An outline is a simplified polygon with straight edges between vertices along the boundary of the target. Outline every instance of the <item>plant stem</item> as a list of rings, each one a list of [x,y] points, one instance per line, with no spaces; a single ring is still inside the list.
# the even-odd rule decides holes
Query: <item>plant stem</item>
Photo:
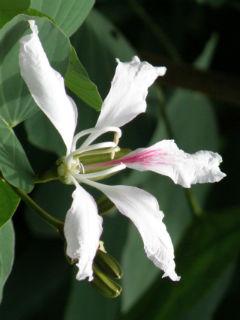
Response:
[[[52,169],[47,171],[43,174],[37,177],[37,179],[33,182],[36,184],[44,183],[56,180],[60,179],[59,178],[57,171],[57,169],[58,168],[54,167]]]
[[[186,197],[194,215],[198,217],[202,216],[203,212],[203,211],[198,202],[197,199],[192,191],[193,190],[187,189],[185,189],[185,193]]]
[[[21,190],[15,187],[11,186],[12,188],[28,206],[32,208],[40,217],[52,227],[60,233],[62,233],[63,229],[63,222],[60,220],[56,218],[51,215],[37,204],[33,199],[24,192]]]

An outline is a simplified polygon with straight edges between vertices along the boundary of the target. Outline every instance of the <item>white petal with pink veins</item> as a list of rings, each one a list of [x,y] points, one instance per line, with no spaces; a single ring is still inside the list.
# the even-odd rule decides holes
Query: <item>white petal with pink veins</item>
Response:
[[[148,89],[153,83],[158,76],[163,76],[166,71],[166,67],[155,67],[145,61],[141,62],[138,57],[134,57],[130,62],[122,62],[117,60],[118,64],[115,73],[109,92],[103,103],[100,115],[97,122],[96,127],[101,128],[108,126],[113,126],[120,127],[129,122],[139,114],[146,111],[146,98],[148,91]]]
[[[179,149],[173,140],[163,140],[148,148],[137,149],[120,159],[112,162],[123,162],[127,167],[141,171],[150,170],[169,177],[177,184],[179,184],[186,188],[190,188],[192,184],[212,182],[217,182],[226,176],[220,169],[219,166],[222,161],[221,155],[210,151],[199,151],[193,154],[189,154]]]

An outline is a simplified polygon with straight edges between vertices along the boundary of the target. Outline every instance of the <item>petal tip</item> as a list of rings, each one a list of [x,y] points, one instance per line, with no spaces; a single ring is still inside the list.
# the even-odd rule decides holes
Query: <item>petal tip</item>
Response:
[[[38,28],[36,24],[35,20],[28,20],[29,25],[31,30],[34,34],[38,34]]]
[[[157,67],[157,72],[159,76],[164,76],[166,74],[167,70],[168,69],[164,66],[160,66],[162,67]]]
[[[181,277],[182,276],[178,276],[175,272],[170,272],[172,273],[167,274],[169,273],[164,273],[162,277],[163,278],[169,277],[172,281],[177,281],[175,282],[180,281]]]
[[[132,61],[133,62],[140,63],[141,62],[138,56],[133,56]]]

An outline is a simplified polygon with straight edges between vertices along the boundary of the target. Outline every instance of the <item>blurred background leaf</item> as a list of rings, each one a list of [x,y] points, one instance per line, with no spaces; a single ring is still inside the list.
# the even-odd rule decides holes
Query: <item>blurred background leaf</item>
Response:
[[[94,4],[95,0],[70,0],[66,1],[62,0],[50,0],[52,1],[44,0],[31,0],[31,8],[43,13],[52,18],[57,24],[64,32],[68,36],[72,35],[79,27],[83,22],[89,13]]]
[[[69,63],[68,69],[65,78],[65,82],[67,87],[81,99],[87,104],[92,107],[99,111],[101,108],[102,101],[97,88],[95,84],[90,80],[87,73],[85,69],[78,58],[75,49],[72,47],[70,54]]]
[[[13,185],[27,192],[31,191],[33,187],[33,172],[29,162],[23,149],[21,144],[15,134],[13,130],[5,121],[0,118],[0,132],[1,136],[0,145],[0,167],[2,174],[7,181]]]
[[[13,266],[14,252],[15,241],[14,232],[13,226],[11,221],[8,221],[4,226],[0,227],[0,303],[2,300],[3,294],[3,290],[6,280],[7,280]]]
[[[19,198],[16,194],[6,182],[0,179],[0,228],[11,218],[17,208],[17,207],[19,203]]]
[[[187,314],[196,304],[200,302],[203,297],[208,294],[222,276],[236,258],[239,252],[240,237],[239,232],[239,225],[240,221],[239,208],[225,213],[210,214],[195,221],[186,232],[177,250],[176,259],[178,262],[178,270],[182,277],[182,283],[170,285],[165,281],[160,280],[156,281],[146,296],[146,297],[139,301],[138,307],[136,309],[136,314],[132,313],[125,318],[135,319],[139,319],[140,314],[144,317],[144,311],[149,318],[154,319],[185,319]],[[151,299],[156,295],[159,299]]]
[[[14,0],[1,0],[0,7],[0,28],[7,22],[12,19],[12,18],[18,14],[23,12],[28,9],[28,8],[30,4],[30,0],[18,0],[20,1]]]

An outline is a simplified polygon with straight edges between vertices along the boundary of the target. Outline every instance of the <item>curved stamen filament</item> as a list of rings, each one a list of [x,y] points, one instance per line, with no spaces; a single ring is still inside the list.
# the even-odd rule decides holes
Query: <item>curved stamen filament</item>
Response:
[[[109,148],[101,150],[95,150],[97,151],[93,150],[88,152],[84,152],[84,154],[80,155],[80,159],[82,157],[96,155],[101,155],[110,153],[114,152],[115,153],[120,151],[120,148],[117,146],[113,148]]]
[[[116,143],[117,146],[119,142],[119,140],[121,136],[120,136],[116,133],[115,133],[113,142]],[[114,148],[111,153],[111,159],[113,160],[115,156],[115,154],[116,152]]]
[[[76,148],[76,144],[81,137],[82,139],[82,137],[90,134],[94,132],[95,130],[96,132],[96,128],[90,128],[85,130],[84,130],[80,132],[74,136],[71,148],[71,151],[74,151]]]
[[[99,171],[97,172],[86,174],[75,174],[74,177],[78,179],[77,180],[81,182],[82,179],[94,179],[109,175],[117,172],[122,170],[126,168],[127,167],[123,164],[120,164],[118,165],[108,169]]]
[[[116,143],[112,142],[101,142],[103,143],[99,143],[92,145],[84,147],[84,148],[82,147],[72,152],[69,156],[72,157],[76,155],[78,156],[84,153],[94,150],[109,148],[113,148],[117,147]]]
[[[85,174],[85,170],[83,165],[80,161],[79,164],[79,165],[81,169],[83,174]]]
[[[94,129],[96,130],[95,132],[93,131],[89,137],[85,140],[81,147],[85,147],[89,145],[99,137],[105,133],[110,132],[114,132],[114,141],[119,141],[120,138],[122,134],[121,129],[117,127],[106,127],[99,129]],[[117,140],[116,138],[117,136]]]

